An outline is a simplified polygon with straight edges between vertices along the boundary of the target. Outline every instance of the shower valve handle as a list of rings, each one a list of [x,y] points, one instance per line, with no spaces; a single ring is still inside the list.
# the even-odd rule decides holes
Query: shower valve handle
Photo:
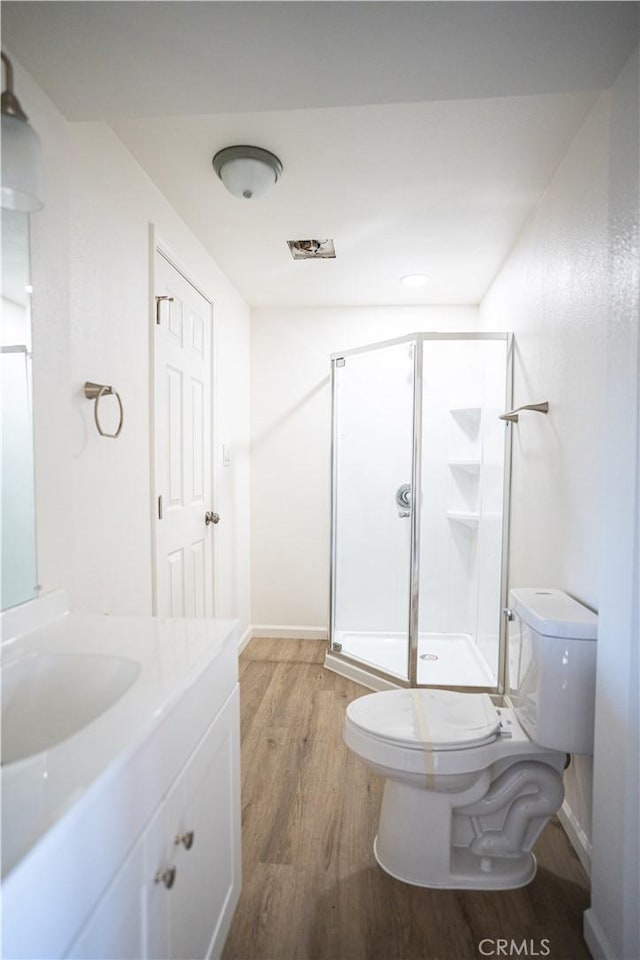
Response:
[[[411,510],[411,486],[409,483],[405,483],[398,488],[395,495],[396,506],[401,509],[400,517],[411,515],[405,512],[407,509]]]

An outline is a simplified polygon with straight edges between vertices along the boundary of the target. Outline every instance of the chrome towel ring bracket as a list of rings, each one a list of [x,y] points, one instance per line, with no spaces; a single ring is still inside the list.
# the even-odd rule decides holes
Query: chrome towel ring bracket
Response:
[[[94,401],[94,420],[99,434],[104,437],[111,438],[117,438],[120,434],[123,426],[124,418],[124,414],[123,405],[119,394],[109,385],[99,384],[87,381],[84,386],[84,393],[86,398]],[[112,395],[116,398],[119,409],[119,421],[117,429],[114,433],[110,433],[103,430],[99,418],[99,403],[103,396]]]

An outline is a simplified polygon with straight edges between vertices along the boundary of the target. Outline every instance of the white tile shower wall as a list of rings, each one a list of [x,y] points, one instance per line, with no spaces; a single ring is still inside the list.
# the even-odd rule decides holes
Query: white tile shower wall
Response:
[[[480,323],[484,329],[513,329],[516,339],[514,371],[514,405],[549,400],[550,414],[524,413],[513,429],[513,462],[511,526],[510,586],[557,586],[597,609],[600,548],[601,491],[600,479],[605,373],[608,265],[607,260],[607,187],[609,96],[601,95],[565,156],[545,194],[480,306]],[[565,778],[568,803],[586,835],[591,835],[591,760],[577,756]]]
[[[420,631],[448,634],[466,633],[478,642],[492,670],[497,677],[498,653],[500,558],[502,500],[502,457],[504,426],[497,418],[503,407],[506,358],[506,341],[454,341],[426,341],[424,356],[422,517],[420,587]]]
[[[328,619],[329,557],[329,464],[330,418],[329,355],[333,352],[422,330],[476,330],[477,310],[474,306],[444,307],[300,308],[259,308],[252,310],[251,416],[252,420],[252,622],[262,624],[324,626]]]
[[[422,496],[420,559],[420,633],[475,635],[475,608],[477,524],[451,519],[448,514],[472,514],[478,511],[478,475],[450,467],[450,461],[480,458],[480,420],[481,390],[474,343],[426,341],[424,347],[423,387]]]

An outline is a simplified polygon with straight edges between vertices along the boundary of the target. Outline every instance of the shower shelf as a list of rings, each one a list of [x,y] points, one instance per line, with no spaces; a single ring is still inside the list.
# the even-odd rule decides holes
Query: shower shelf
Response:
[[[462,429],[471,436],[475,437],[478,433],[482,411],[482,407],[453,407],[449,411]]]
[[[477,527],[480,520],[480,514],[474,512],[452,511],[448,511],[446,515],[448,519],[454,521],[462,523],[470,527]]]
[[[469,473],[476,473],[480,470],[481,462],[479,459],[452,459],[448,461],[448,467],[462,470]]]
[[[477,527],[481,519],[486,520],[492,519],[493,520],[500,519],[503,515],[499,512],[483,512],[482,514],[470,511],[447,511],[446,516],[449,520],[456,521],[471,527]]]

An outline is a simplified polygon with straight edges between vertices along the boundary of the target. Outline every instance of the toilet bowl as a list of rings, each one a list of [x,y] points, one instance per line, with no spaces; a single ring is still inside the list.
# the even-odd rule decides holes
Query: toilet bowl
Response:
[[[557,811],[563,800],[562,775],[569,752],[589,752],[593,739],[593,689],[595,670],[596,615],[561,592],[528,590],[511,592],[515,626],[511,636],[517,647],[518,676],[506,706],[495,706],[487,693],[466,693],[436,689],[400,689],[369,694],[352,702],[347,709],[343,736],[350,749],[386,780],[374,852],[379,865],[397,879],[419,886],[454,889],[509,889],[529,884],[537,869],[532,847],[549,818]],[[539,705],[546,705],[545,717],[539,717]]]

